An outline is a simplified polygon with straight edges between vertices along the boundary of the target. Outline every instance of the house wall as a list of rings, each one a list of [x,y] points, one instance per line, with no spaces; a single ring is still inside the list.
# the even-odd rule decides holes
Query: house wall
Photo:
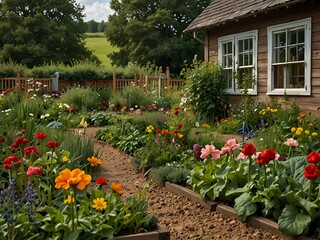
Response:
[[[208,36],[207,43],[204,50],[207,51],[208,59],[206,60],[217,62],[218,60],[218,38],[227,35],[253,30],[258,30],[258,66],[257,81],[258,95],[256,96],[257,100],[269,102],[272,98],[277,98],[281,101],[284,96],[266,96],[267,88],[267,27],[280,24],[311,17],[312,21],[312,34],[311,61],[312,65],[311,80],[311,96],[289,96],[289,102],[291,103],[296,102],[303,111],[316,113],[320,114],[317,108],[320,107],[320,1],[311,1],[311,2],[300,4],[293,6],[285,7],[256,15],[245,19],[241,19],[215,27],[207,29]],[[235,102],[241,103],[241,96],[230,96],[230,99]]]

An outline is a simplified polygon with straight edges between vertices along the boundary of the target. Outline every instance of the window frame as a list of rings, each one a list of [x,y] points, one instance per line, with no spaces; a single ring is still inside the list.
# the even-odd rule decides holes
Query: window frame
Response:
[[[306,18],[300,20],[274,25],[267,28],[268,48],[268,61],[268,68],[267,91],[267,95],[311,95],[311,18]],[[304,87],[300,88],[287,88],[284,86],[284,88],[274,88],[274,82],[273,54],[274,38],[274,34],[282,31],[286,31],[300,28],[304,28]],[[288,60],[282,64],[289,67]],[[286,43],[285,48],[289,45],[286,38]],[[280,66],[282,63],[278,63],[274,66]],[[285,75],[284,78],[285,78],[289,75]],[[286,80],[284,80],[284,85],[285,85]]]
[[[227,94],[241,95],[243,89],[239,89],[237,82],[234,76],[234,74],[239,67],[239,41],[241,40],[252,39],[252,65],[247,65],[247,66],[252,66],[252,68],[254,79],[253,88],[248,88],[248,94],[253,95],[257,95],[257,58],[258,52],[257,54],[258,46],[258,30],[253,30],[251,31],[243,32],[236,34],[228,35],[218,38],[218,61],[222,67],[223,55],[223,44],[230,42],[232,43],[233,54],[232,59],[232,87],[226,89]]]

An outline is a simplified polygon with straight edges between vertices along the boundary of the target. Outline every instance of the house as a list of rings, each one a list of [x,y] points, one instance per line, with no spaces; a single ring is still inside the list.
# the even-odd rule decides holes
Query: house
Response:
[[[318,107],[320,107],[320,0],[213,0],[209,6],[186,28],[184,32],[192,32],[196,35],[200,31],[205,33],[204,49],[205,53],[205,61],[211,61],[218,62],[225,71],[227,78],[227,91],[233,100],[239,102],[239,97],[245,82],[248,87],[248,93],[254,96],[261,101],[268,101],[276,97],[280,99],[287,95],[290,102],[295,102],[305,111],[317,112]]]

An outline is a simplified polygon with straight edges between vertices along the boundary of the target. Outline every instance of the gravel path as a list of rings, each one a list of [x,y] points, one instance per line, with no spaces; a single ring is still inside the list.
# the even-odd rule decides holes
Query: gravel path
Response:
[[[143,174],[135,171],[132,166],[131,161],[131,157],[123,153],[106,143],[97,142],[94,147],[100,151],[103,162],[99,176],[106,177],[109,183],[112,181],[116,181],[122,184],[125,190],[124,196],[129,196],[138,193],[141,188],[146,184],[150,183],[148,198],[149,204],[149,212],[153,213],[158,217],[160,225],[165,229],[170,230],[171,240],[199,240],[222,239],[235,239],[240,240],[253,239],[283,239],[265,231],[256,229],[251,227],[247,224],[237,220],[225,218],[221,214],[207,210],[199,204],[194,204],[184,197],[179,196],[165,190],[165,188],[160,187],[145,178]],[[87,134],[92,136],[97,129],[96,128],[90,129],[88,127]]]

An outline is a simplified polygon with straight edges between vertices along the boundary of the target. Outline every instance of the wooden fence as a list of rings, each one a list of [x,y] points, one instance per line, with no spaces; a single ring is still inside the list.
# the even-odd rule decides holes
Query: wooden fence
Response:
[[[88,80],[80,81],[62,80],[58,80],[58,91],[61,92],[67,91],[66,90],[71,87],[90,87],[97,90],[103,88],[111,88],[114,93],[121,91],[125,86],[132,85],[137,86],[146,91],[156,91],[160,95],[162,90],[163,91],[166,89],[180,89],[184,86],[185,80],[177,79],[172,79],[169,77],[161,78],[161,76],[153,77],[145,76],[141,74],[138,77],[135,75],[134,79],[116,79],[116,73],[114,72],[112,80]],[[0,78],[0,92],[13,88],[18,88],[24,91],[33,92],[41,91],[41,93],[45,93],[50,94],[53,92],[53,78],[28,78],[27,76],[21,77],[19,72],[16,77]],[[166,76],[169,76],[168,71]]]

